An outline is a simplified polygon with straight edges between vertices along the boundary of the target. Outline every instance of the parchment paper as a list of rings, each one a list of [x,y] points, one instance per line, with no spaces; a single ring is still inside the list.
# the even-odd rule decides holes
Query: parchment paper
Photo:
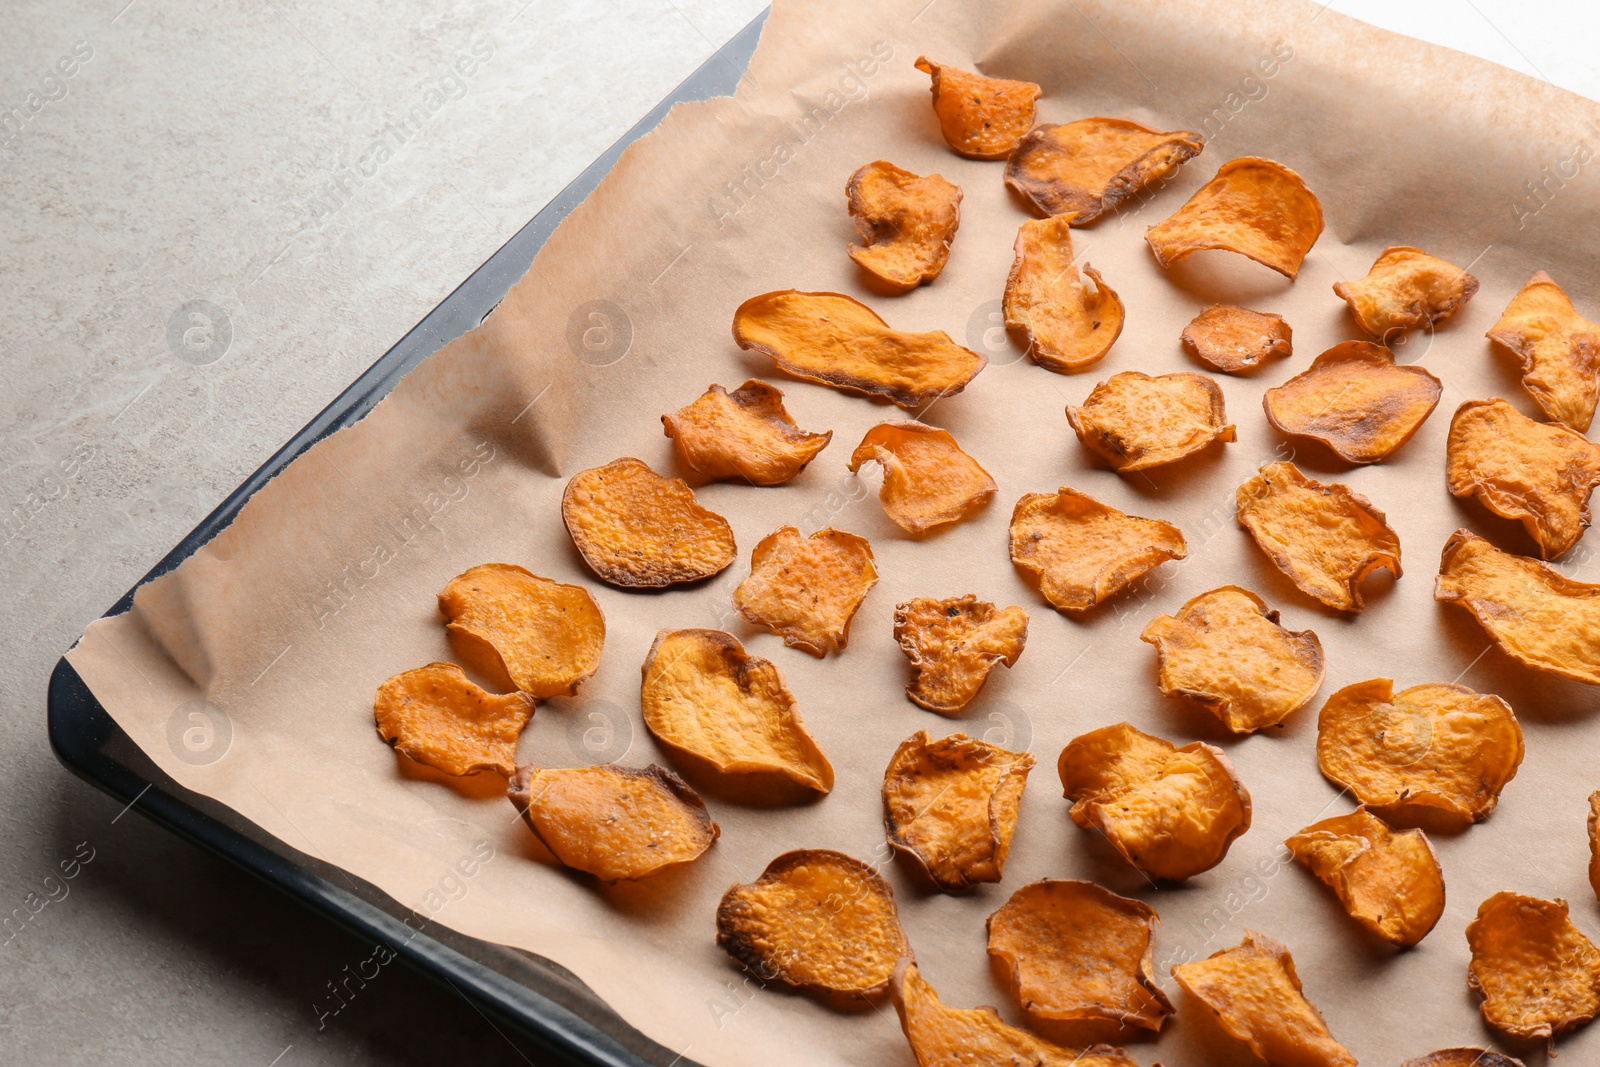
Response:
[[[1041,877],[1089,877],[1153,903],[1163,918],[1154,953],[1163,981],[1169,965],[1237,943],[1247,925],[1286,941],[1331,1030],[1367,1064],[1389,1064],[1446,1044],[1490,1042],[1466,985],[1465,923],[1500,888],[1571,899],[1578,926],[1600,935],[1600,915],[1586,883],[1585,795],[1595,786],[1596,692],[1517,667],[1460,611],[1431,600],[1439,548],[1465,524],[1521,553],[1532,549],[1518,528],[1446,493],[1442,453],[1450,414],[1464,399],[1500,395],[1536,415],[1511,363],[1482,336],[1530,273],[1548,269],[1590,316],[1600,315],[1600,174],[1595,174],[1596,105],[1486,63],[1369,28],[1311,3],[1104,2],[779,2],[737,97],[680,107],[628,152],[484,325],[424,362],[363,422],[324,441],[258,494],[231,529],[138,595],[132,613],[92,625],[69,659],[122,727],[173,778],[463,933],[532,950],[569,967],[647,1035],[706,1064],[911,1064],[890,1007],[847,1016],[745,979],[712,943],[717,898],[789,847],[833,847],[882,865],[925,973],[951,1005],[995,1004],[1020,1019],[986,962],[983,920],[1014,889]],[[455,573],[493,559],[591,588],[609,620],[603,664],[577,698],[543,704],[522,740],[520,758],[549,765],[666,761],[638,719],[639,666],[658,628],[720,625],[781,666],[839,780],[832,794],[811,806],[761,811],[711,797],[724,836],[700,862],[642,885],[606,888],[556,866],[517,820],[496,779],[461,786],[397,758],[373,733],[372,692],[386,676],[449,655],[433,597]],[[1285,835],[1352,805],[1317,773],[1314,702],[1273,735],[1231,739],[1203,712],[1158,694],[1144,622],[1229,581],[1260,591],[1294,629],[1314,627],[1329,654],[1324,693],[1381,674],[1401,685],[1455,680],[1508,698],[1526,729],[1527,757],[1492,819],[1462,834],[1434,834],[1450,891],[1447,915],[1416,951],[1396,952],[1367,939],[1305,870],[1282,862]],[[1205,133],[1209,146],[1164,189],[1074,237],[1127,303],[1127,327],[1109,357],[1089,373],[1064,378],[1029,364],[996,326],[1015,230],[1028,214],[1002,185],[1002,164],[961,160],[941,142],[917,55],[1043,84],[1041,122],[1104,114]],[[970,388],[920,416],[945,427],[998,478],[1000,495],[979,517],[918,542],[891,525],[876,502],[877,473],[850,476],[844,462],[863,432],[898,409],[784,378],[730,341],[731,312],[747,296],[783,287],[856,293],[898,328],[943,329],[992,357]],[[657,419],[718,381],[729,388],[756,374],[779,383],[800,426],[835,431],[833,444],[787,488],[705,485],[699,498],[733,523],[742,558],[704,586],[653,594],[612,590],[588,575],[560,523],[558,497],[571,474],[626,454],[681,475]],[[1446,381],[1440,408],[1398,456],[1354,470],[1268,429],[1260,394],[1356,331],[1331,283],[1358,276],[1391,244],[1416,245],[1473,271],[1483,288],[1447,325],[1398,349]],[[1221,865],[1181,887],[1155,888],[1067,818],[1053,763],[1070,737],[1122,718],[1172,739],[1221,743],[1254,796],[1255,823]],[[1111,372],[1192,370],[1177,335],[1199,308],[1221,300],[1283,313],[1294,327],[1295,355],[1249,378],[1219,377],[1239,441],[1178,465],[1124,478],[1087,458],[1062,414]],[[894,746],[916,730],[975,733],[1038,755],[1004,881],[961,896],[932,895],[885,849],[878,790]],[[1292,455],[1312,476],[1345,481],[1386,510],[1404,545],[1405,578],[1369,581],[1366,613],[1343,618],[1296,592],[1234,524],[1233,490],[1263,462]],[[1064,485],[1184,529],[1190,555],[1083,622],[1058,616],[1015,573],[1006,555],[1007,518],[1018,496]],[[1163,273],[1141,238],[1230,157],[1255,153],[1287,162],[1321,195],[1328,225],[1295,284],[1228,253],[1206,253]],[[737,620],[728,600],[757,539],[783,524],[849,529],[871,538],[882,577],[855,620],[847,651],[820,662]],[[948,723],[905,699],[906,662],[891,638],[892,606],[908,597],[967,594],[1030,610],[1030,642],[1015,670],[998,669],[966,719]],[[879,157],[964,187],[963,221],[944,275],[907,296],[874,293],[847,257],[846,177]],[[1230,1062],[1195,1005],[1185,1000],[1162,1038],[1129,1045],[1141,1063]],[[1562,1040],[1564,1064],[1600,1057],[1594,1028]],[[1592,534],[1562,566],[1578,578],[1600,579]]]

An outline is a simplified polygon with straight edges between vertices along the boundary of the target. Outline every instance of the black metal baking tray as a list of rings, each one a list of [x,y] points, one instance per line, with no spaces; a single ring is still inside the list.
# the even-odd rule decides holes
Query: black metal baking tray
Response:
[[[403,920],[420,916],[346,871],[295,850],[219,803],[186,790],[162,773],[116,724],[64,657],[53,670],[48,692],[49,737],[56,756],[72,772],[185,839],[228,860],[363,940],[386,943],[408,965],[473,1002],[496,1022],[524,1036],[553,1063],[637,1067],[693,1067],[690,1061],[638,1033],[564,968],[532,954],[463,936],[430,923],[419,934]],[[566,187],[498,251],[252,475],[148,572],[141,585],[177,566],[229,524],[250,497],[316,441],[364,416],[421,360],[481,322],[527,269],[551,232],[599,184],[628,145],[657,126],[674,103],[732,94],[753,55],[766,13],[746,26]],[[132,605],[132,588],[105,615],[123,614]]]

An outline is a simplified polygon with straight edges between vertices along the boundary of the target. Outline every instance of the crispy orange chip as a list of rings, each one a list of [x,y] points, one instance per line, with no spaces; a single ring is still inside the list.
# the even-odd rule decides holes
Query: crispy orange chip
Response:
[[[986,160],[1004,159],[1033,125],[1036,102],[1043,90],[1036,83],[987,77],[944,65],[919,57],[915,68],[932,76],[933,107],[946,142],[959,154],[970,158]]]
[[[1100,829],[1110,843],[1134,866],[1153,877],[1180,881],[1213,867],[1223,859],[1233,841],[1250,827],[1251,799],[1222,750],[1199,741],[1180,747],[1122,722],[1083,734],[1064,747],[1057,767],[1067,798],[1075,802],[1070,814],[1077,826]]]
[[[1291,852],[1334,892],[1349,915],[1380,938],[1403,947],[1417,944],[1435,925],[1445,909],[1445,886],[1437,858],[1423,831],[1415,828],[1397,832],[1361,806],[1351,813],[1318,821],[1286,839]]]
[[[920,176],[881,160],[863,166],[853,173],[847,184],[848,209],[863,242],[848,248],[849,255],[858,265],[897,290],[909,290],[938,276],[948,259],[951,242],[958,227],[962,189],[938,175]]]
[[[907,696],[919,706],[939,713],[954,714],[964,709],[978,693],[996,663],[1013,666],[1025,647],[1029,619],[1024,609],[1015,606],[1001,609],[970,594],[948,599],[916,598],[895,607],[894,637],[909,660],[914,674],[906,687]]]
[[[1463,402],[1452,419],[1447,446],[1447,485],[1454,496],[1474,495],[1488,509],[1501,517],[1520,520],[1546,560],[1556,558],[1571,548],[1590,524],[1589,496],[1600,480],[1600,446],[1560,423],[1540,423],[1521,414],[1505,400]]]
[[[1600,1010],[1600,950],[1569,920],[1567,903],[1564,899],[1546,900],[1500,891],[1483,902],[1465,932],[1472,956],[1468,976],[1469,986],[1484,997],[1480,1009],[1486,1024],[1517,1039],[1545,1039],[1553,1056],[1555,1037],[1592,1019]]]
[[[977,882],[999,882],[1015,829],[1021,795],[1035,761],[1031,754],[1012,752],[958,733],[933,742],[925,731],[919,731],[897,748],[886,770],[882,791],[889,844],[915,859],[937,887],[950,892]]]
[[[764,538],[752,552],[751,574],[734,589],[733,605],[744,619],[778,633],[787,645],[820,657],[846,647],[851,619],[878,578],[869,542],[858,535],[827,528],[803,539],[795,527],[785,526]]]
[[[661,416],[665,435],[675,440],[677,453],[686,466],[706,478],[722,480],[742,480],[758,486],[777,486],[792,480],[830,442],[832,431],[809,433],[799,429],[782,404],[782,391],[765,382],[752,378],[730,393],[715,383],[698,399],[675,413]]]
[[[991,498],[998,488],[988,472],[959,447],[950,432],[915,421],[895,421],[878,424],[868,431],[852,455],[848,467],[854,473],[866,462],[875,461],[882,465],[884,476],[879,496],[885,512],[900,527],[919,535],[938,525],[957,522]]]
[[[734,779],[784,779],[821,793],[831,791],[834,770],[806,729],[779,670],[767,660],[747,655],[737,638],[718,630],[687,629],[659,631],[642,667],[641,705],[644,722],[659,742],[694,765]]]
[[[1140,638],[1158,648],[1159,684],[1163,694],[1187,697],[1213,713],[1232,733],[1251,733],[1279,723],[1308,702],[1321,686],[1324,673],[1324,653],[1315,632],[1292,632],[1278,623],[1279,614],[1252,591],[1229,585],[1203,593],[1187,601],[1175,616],[1161,615],[1149,621]]]
[[[1457,602],[1470,611],[1503,651],[1524,665],[1590,684],[1600,685],[1600,585],[1573,581],[1538,561],[1504,552],[1469,531],[1457,530],[1445,544],[1434,594],[1437,601]]]
[[[1074,225],[1087,225],[1157,180],[1161,180],[1201,151],[1205,142],[1199,134],[1187,131],[1161,132],[1131,120],[1093,117],[1064,124],[1041,124],[1031,129],[1010,154],[1005,171],[1005,182],[1046,215],[1069,217]]]
[[[531,765],[520,768],[507,794],[535,835],[563,865],[586,872],[607,883],[642,878],[670,866],[690,862],[704,853],[721,833],[698,794],[674,773],[653,764],[641,769],[610,765],[546,770]]]
[[[1309,369],[1264,393],[1263,404],[1269,423],[1284,433],[1317,439],[1346,461],[1369,464],[1387,457],[1409,440],[1433,412],[1442,391],[1442,382],[1419,365],[1397,365],[1389,348],[1363,341],[1346,341],[1318,355]]]
[[[1028,354],[1038,365],[1063,374],[1087,368],[1103,358],[1124,328],[1124,304],[1093,267],[1085,264],[1084,271],[1096,285],[1091,291],[1079,276],[1072,249],[1069,217],[1061,217],[1023,222],[1014,245],[1014,261],[1007,280],[1002,306],[1006,327],[1020,332],[1026,340]]]
[[[1235,427],[1227,423],[1222,392],[1214,380],[1204,375],[1184,372],[1153,376],[1134,371],[1123,371],[1096,385],[1081,407],[1066,406],[1066,417],[1084,446],[1102,457],[1120,472],[1133,472],[1178,461],[1218,442],[1236,441]]]
[[[451,636],[478,648],[501,664],[515,687],[537,699],[574,694],[579,684],[593,674],[598,664],[605,637],[604,617],[586,589],[536,576],[522,567],[498,562],[475,566],[453,579],[437,599]]]
[[[732,531],[724,518],[698,505],[691,489],[680,479],[662,477],[636,458],[621,458],[604,466],[580,472],[569,481],[562,499],[562,515],[567,529],[586,564],[604,582],[626,588],[653,588],[699,580],[716,574],[732,563],[737,551]]]
[[[1257,475],[1240,486],[1236,495],[1238,520],[1277,567],[1305,593],[1334,608],[1355,612],[1365,608],[1359,585],[1371,573],[1382,567],[1399,579],[1401,572],[1399,540],[1382,513],[1361,495],[1338,483],[1325,484],[1305,477],[1292,462],[1278,462],[1262,466]]]
[[[1381,254],[1364,278],[1353,282],[1334,283],[1334,292],[1348,303],[1358,325],[1368,333],[1386,341],[1391,336],[1417,326],[1429,328],[1453,314],[1457,308],[1469,301],[1478,289],[1478,281],[1464,270],[1412,247],[1395,245]]]
[[[1590,794],[1589,801],[1590,809],[1587,822],[1590,856],[1588,871],[1589,882],[1599,901],[1600,899],[1600,790]]]
[[[1167,560],[1184,559],[1187,551],[1182,532],[1169,523],[1125,514],[1071,488],[1061,487],[1056,494],[1026,493],[1015,506],[1010,526],[1010,554],[1014,564],[1036,577],[1042,596],[1061,612],[1082,612],[1104,601]]]
[[[1436,1051],[1423,1056],[1407,1060],[1401,1067],[1525,1067],[1524,1063],[1517,1059],[1491,1050],[1475,1047],[1454,1047]]]
[[[1349,789],[1365,806],[1391,814],[1418,808],[1434,809],[1471,823],[1485,819],[1496,806],[1501,790],[1515,775],[1524,753],[1522,731],[1509,705],[1498,696],[1478,693],[1459,684],[1422,684],[1394,693],[1391,679],[1376,678],[1346,686],[1331,695],[1319,714],[1317,748],[1319,767],[1330,780]]]
[[[1538,272],[1519,291],[1486,336],[1515,353],[1522,361],[1523,385],[1549,417],[1580,433],[1588,431],[1600,396],[1600,326],[1580,316],[1565,293],[1546,272]]]
[[[1047,879],[1022,887],[987,920],[988,952],[1007,966],[1015,996],[1031,1018],[1070,1021],[1103,1020],[1158,1032],[1173,1006],[1153,979],[1151,942],[1158,917],[1149,905],[1114,893],[1090,881]]]
[[[910,953],[889,884],[870,866],[837,851],[804,848],[777,856],[754,883],[733,885],[722,898],[717,914],[717,944],[765,982],[774,981],[830,997],[873,997],[885,992],[897,960]]]
[[[1224,163],[1213,179],[1199,189],[1174,215],[1146,231],[1146,238],[1161,266],[1168,267],[1200,250],[1220,249],[1240,254],[1293,279],[1323,229],[1322,205],[1296,172],[1272,160],[1243,156]]]
[[[461,668],[451,663],[436,662],[391,677],[378,688],[373,711],[379,735],[405,756],[451,775],[462,776],[488,770],[510,777],[515,771],[517,739],[535,711],[535,701],[522,692],[500,695],[489,693],[467,679]]]
[[[1176,965],[1171,972],[1182,988],[1211,1010],[1221,1028],[1268,1064],[1298,1067],[1356,1067],[1358,1061],[1331,1035],[1320,1012],[1305,996],[1288,948],[1276,940],[1247,929],[1240,945],[1214,953],[1207,959]]]
[[[1205,309],[1186,326],[1180,337],[1182,345],[1191,355],[1215,370],[1235,374],[1255,368],[1272,356],[1288,356],[1292,354],[1292,329],[1282,318],[1275,314],[1258,312],[1231,305],[1214,305]]]
[[[987,363],[986,357],[955,344],[945,332],[912,333],[893,330],[870,308],[851,297],[839,293],[784,290],[763,294],[745,301],[735,312],[733,335],[740,348],[757,350],[770,357],[781,370],[799,379],[834,387],[851,394],[885,397],[905,409],[923,408],[940,398],[961,392]]]

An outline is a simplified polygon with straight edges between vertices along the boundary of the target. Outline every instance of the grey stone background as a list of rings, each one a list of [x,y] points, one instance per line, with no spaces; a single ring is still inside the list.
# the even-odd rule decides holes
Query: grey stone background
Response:
[[[0,658],[0,917],[21,908],[28,921],[0,932],[0,1064],[299,1064],[535,1062],[469,1006],[394,966],[321,1028],[312,1006],[342,969],[366,959],[371,950],[73,779],[50,754],[43,719],[47,674],[75,637],[205,514],[636,120],[760,10],[762,0],[398,0],[320,5],[309,0],[10,0],[0,11],[0,530],[0,610],[11,647]],[[1337,0],[1333,9],[1484,56],[1592,97],[1600,94],[1591,42],[1600,36],[1600,9],[1579,0]],[[1063,0],[1064,30],[1093,33],[1078,12]]]

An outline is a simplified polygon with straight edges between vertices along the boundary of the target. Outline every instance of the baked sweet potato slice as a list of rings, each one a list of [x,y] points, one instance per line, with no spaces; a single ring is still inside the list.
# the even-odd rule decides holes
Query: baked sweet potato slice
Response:
[[[906,685],[907,696],[920,707],[944,714],[958,714],[975,698],[993,667],[1000,662],[1011,668],[1024,649],[1029,619],[1023,608],[1013,606],[1001,609],[970,594],[950,599],[916,598],[895,606],[894,637],[912,665],[912,678]]]
[[[1587,824],[1590,858],[1588,868],[1588,876],[1590,885],[1598,900],[1600,900],[1600,791],[1596,791],[1589,796],[1589,812]]]
[[[516,688],[536,699],[575,694],[578,685],[596,671],[604,642],[605,626],[602,612],[585,588],[543,578],[513,564],[489,563],[473,567],[454,578],[437,598],[452,638],[474,644],[500,663]]]
[[[757,379],[750,379],[731,392],[713,383],[701,397],[674,413],[661,416],[666,437],[673,438],[678,456],[687,467],[704,477],[716,480],[744,481],[757,486],[779,486],[795,478],[831,440],[832,430],[813,434],[800,430],[784,407],[780,389]]]
[[[1125,316],[1122,301],[1093,267],[1085,264],[1084,271],[1095,283],[1091,290],[1079,275],[1071,243],[1070,217],[1024,221],[1014,244],[1014,260],[1006,284],[1002,305],[1005,324],[1024,338],[1029,356],[1036,364],[1060,374],[1083,370],[1103,358],[1122,331]]]
[[[951,242],[959,225],[962,189],[938,175],[921,176],[881,160],[862,166],[851,175],[846,187],[848,210],[863,241],[848,248],[849,256],[859,265],[893,289],[908,291],[938,276],[948,260]]]
[[[1294,857],[1333,890],[1348,915],[1378,937],[1400,946],[1414,946],[1434,928],[1445,907],[1445,883],[1435,854],[1422,829],[1396,830],[1361,806],[1351,813],[1320,820],[1285,840]]]
[[[803,539],[795,527],[785,526],[764,538],[752,552],[751,574],[734,589],[733,605],[742,617],[781,636],[785,644],[820,657],[846,647],[851,619],[878,578],[869,542],[860,536],[828,527]]]
[[[991,475],[974,459],[961,449],[950,432],[918,422],[904,420],[881,423],[870,429],[852,454],[847,468],[854,473],[866,462],[878,462],[884,471],[879,497],[886,514],[899,526],[918,536],[937,526],[960,521],[991,498],[998,488]]]
[[[1600,1010],[1600,951],[1570,920],[1565,899],[1544,900],[1510,892],[1499,892],[1485,900],[1465,932],[1472,955],[1467,984],[1484,997],[1479,1009],[1487,1025],[1519,1040],[1544,1039],[1553,1057],[1555,1037],[1591,1020]]]
[[[405,756],[455,777],[490,771],[509,777],[516,771],[516,741],[534,713],[536,702],[523,692],[501,695],[490,693],[468,680],[461,668],[451,663],[435,662],[391,677],[378,688],[374,704],[374,719],[380,736]]]
[[[1354,319],[1365,332],[1384,341],[1414,327],[1430,328],[1447,318],[1472,298],[1479,286],[1478,280],[1463,269],[1409,246],[1393,246],[1382,253],[1362,280],[1334,283],[1334,292],[1349,304]]]
[[[1029,493],[1020,499],[1014,509],[1010,527],[1010,553],[1013,564],[1034,576],[1045,599],[1061,612],[1083,612],[1102,602],[1166,561],[1185,558],[1187,550],[1182,533],[1175,526],[1162,521],[1128,515],[1069,487],[1061,487],[1056,494]]]
[[[1064,124],[1040,124],[1027,133],[1010,153],[1005,172],[1005,182],[1044,215],[1069,217],[1075,226],[1089,224],[1200,153],[1205,143],[1199,134],[1188,131],[1161,132],[1127,119],[1091,117]]]
[[[624,457],[604,466],[579,472],[568,483],[561,502],[564,523],[584,561],[601,581],[624,588],[656,588],[704,579],[725,569],[736,556],[736,545],[728,521],[698,504],[691,489],[680,479],[662,477],[638,459]]]
[[[1318,440],[1348,462],[1365,464],[1385,459],[1410,439],[1433,412],[1442,392],[1442,382],[1418,365],[1397,365],[1389,348],[1363,341],[1346,341],[1318,355],[1309,369],[1264,393],[1263,404],[1269,422],[1283,433]]]
[[[1231,374],[1237,374],[1257,368],[1270,357],[1292,355],[1292,330],[1288,323],[1276,314],[1259,312],[1232,305],[1219,305],[1207,307],[1187,325],[1179,337],[1183,347],[1193,356],[1212,369]]]
[[[1257,157],[1239,157],[1222,164],[1214,178],[1203,186],[1172,216],[1148,230],[1145,238],[1164,269],[1201,250],[1218,249],[1235,252],[1293,279],[1324,227],[1321,204],[1298,173],[1277,162]]]
[[[1534,274],[1519,291],[1486,336],[1520,357],[1524,387],[1549,417],[1580,433],[1588,432],[1600,394],[1600,326],[1580,316],[1566,294],[1546,272]]]
[[[1236,441],[1235,427],[1227,422],[1222,392],[1214,380],[1204,375],[1184,372],[1152,376],[1135,371],[1122,371],[1096,385],[1081,407],[1066,406],[1066,417],[1083,445],[1111,464],[1119,472],[1128,473],[1175,462],[1203,450],[1215,442]]]
[[[1495,1051],[1476,1047],[1461,1046],[1439,1050],[1404,1062],[1400,1067],[1526,1067],[1522,1061]]]
[[[961,156],[983,160],[1004,159],[1033,125],[1036,101],[1043,94],[1040,86],[1031,82],[988,77],[938,63],[919,56],[915,68],[930,75],[933,107],[946,143]]]

